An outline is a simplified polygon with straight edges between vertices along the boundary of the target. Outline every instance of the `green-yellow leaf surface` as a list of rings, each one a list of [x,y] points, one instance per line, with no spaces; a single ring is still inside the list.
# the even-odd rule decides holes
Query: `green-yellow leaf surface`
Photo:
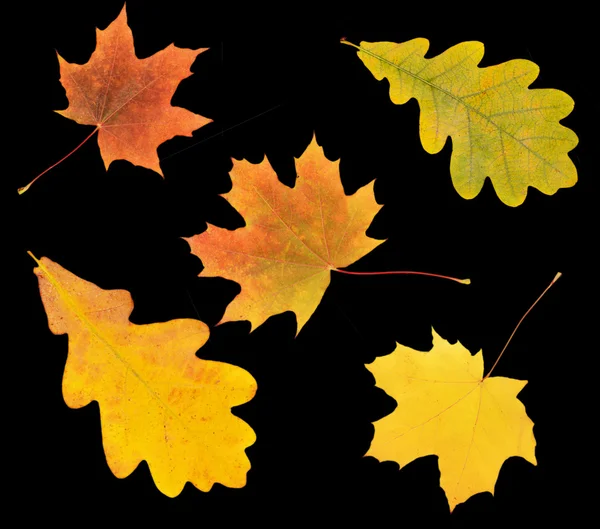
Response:
[[[134,306],[130,294],[122,290],[104,290],[76,276],[48,258],[42,257],[34,271],[38,278],[41,297],[47,314],[50,330],[55,334],[69,334],[69,350],[63,378],[63,397],[70,408],[80,408],[95,400],[99,402],[103,444],[108,465],[118,478],[130,475],[142,460],[146,460],[158,489],[168,497],[178,496],[187,481],[206,492],[217,482],[234,488],[244,487],[250,464],[244,450],[255,442],[255,434],[249,426],[231,413],[231,408],[251,400],[256,391],[256,382],[248,372],[238,367],[221,362],[201,360],[194,354],[209,338],[208,326],[196,319],[177,319],[162,323],[135,325],[128,320]]]
[[[402,105],[414,97],[420,105],[420,137],[425,150],[432,154],[439,152],[450,135],[453,146],[450,169],[454,187],[463,198],[470,199],[479,194],[486,177],[490,177],[499,198],[509,206],[518,206],[525,200],[528,186],[534,187],[546,194],[554,194],[558,189],[573,186],[577,180],[576,168],[567,153],[577,145],[578,139],[574,132],[558,123],[575,107],[572,98],[563,92],[555,89],[527,89],[539,74],[539,67],[531,61],[517,59],[493,66],[481,68],[477,66],[484,55],[484,45],[479,42],[463,42],[430,59],[424,58],[429,46],[428,39],[418,38],[404,43],[379,42],[375,43],[361,42],[358,55],[377,80],[388,78],[390,85],[390,96],[393,103]]]
[[[483,359],[481,351],[473,356],[459,342],[452,346],[433,331],[433,349],[428,352],[421,352],[398,344],[391,354],[377,359],[367,367],[375,377],[377,385],[397,401],[397,407],[391,414],[376,422],[374,439],[367,454],[382,460],[393,460],[403,466],[417,458],[429,455],[437,455],[441,477],[440,484],[446,494],[451,510],[475,494],[486,491],[492,492],[502,464],[510,456],[519,456],[536,465],[533,423],[528,417],[524,405],[516,398],[527,382],[503,377],[483,377]]]
[[[241,292],[228,307],[221,323],[236,320],[249,320],[252,326],[259,326],[272,315],[292,310],[296,315],[298,333],[317,308],[330,281],[331,271],[348,266],[371,251],[384,241],[370,239],[365,233],[380,208],[373,195],[373,182],[349,196],[345,195],[339,173],[339,161],[329,162],[314,139],[296,163],[298,179],[293,190],[280,182],[266,158],[261,164],[252,164],[246,161],[235,161],[231,176],[233,187],[226,197],[244,218],[247,226],[233,231],[209,226],[205,232],[187,239],[193,253],[202,260],[204,267],[201,276],[219,276],[236,281],[241,285]]]

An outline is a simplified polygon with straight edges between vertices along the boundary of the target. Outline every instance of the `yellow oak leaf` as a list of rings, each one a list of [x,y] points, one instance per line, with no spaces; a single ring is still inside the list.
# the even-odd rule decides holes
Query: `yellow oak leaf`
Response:
[[[437,454],[441,477],[440,484],[446,494],[451,511],[474,494],[486,491],[492,492],[502,464],[508,457],[519,456],[536,465],[533,423],[527,415],[524,405],[516,398],[527,382],[503,377],[483,377],[483,357],[481,351],[473,356],[459,342],[452,346],[433,331],[433,349],[428,352],[420,352],[399,344],[391,354],[377,359],[367,367],[376,379],[376,384],[398,402],[397,407],[391,414],[376,422],[374,439],[367,454],[382,460],[393,460],[403,466],[417,458]]]
[[[246,226],[233,231],[209,226],[205,232],[185,239],[190,245],[192,253],[201,258],[204,268],[200,275],[204,277],[220,276],[241,283],[241,292],[228,307],[220,323],[236,320],[249,320],[252,326],[260,326],[269,316],[292,310],[297,316],[297,333],[304,326],[319,304],[330,281],[331,271],[348,266],[384,242],[367,237],[365,232],[381,207],[375,201],[372,182],[351,196],[345,195],[339,173],[339,161],[329,162],[314,139],[296,163],[298,179],[294,188],[290,188],[279,182],[276,173],[266,159],[258,165],[236,160],[230,175],[234,186],[225,198],[244,218]]]
[[[420,136],[423,147],[429,154],[435,154],[443,148],[448,136],[452,137],[451,177],[457,192],[465,199],[474,198],[481,190],[486,177],[490,177],[499,198],[509,206],[518,206],[525,200],[528,186],[534,187],[546,194],[553,194],[559,189],[573,186],[577,180],[576,168],[567,153],[577,146],[578,139],[574,132],[558,123],[574,109],[573,99],[562,91],[551,89],[527,89],[539,74],[539,67],[533,62],[519,59],[484,68],[477,67],[484,54],[484,45],[478,41],[461,43],[430,59],[423,58],[429,47],[428,39],[418,38],[400,44],[389,42],[360,42],[358,55],[377,80],[388,78],[392,103],[403,104],[415,97],[420,107]]]
[[[231,413],[231,408],[251,400],[256,392],[256,382],[248,372],[238,367],[221,362],[201,360],[194,354],[209,338],[208,326],[196,319],[177,319],[162,323],[135,325],[128,320],[134,305],[130,294],[123,290],[105,290],[74,275],[46,257],[34,258],[39,266],[33,269],[38,278],[41,297],[52,333],[69,335],[69,350],[63,378],[63,397],[70,408],[81,408],[94,400],[99,403],[104,451],[109,466],[116,477],[123,478],[131,474],[142,460],[146,460],[158,489],[167,496],[176,497],[188,481],[200,490],[207,491],[217,482],[235,488],[244,487],[250,463],[244,451],[256,438],[252,428]]]

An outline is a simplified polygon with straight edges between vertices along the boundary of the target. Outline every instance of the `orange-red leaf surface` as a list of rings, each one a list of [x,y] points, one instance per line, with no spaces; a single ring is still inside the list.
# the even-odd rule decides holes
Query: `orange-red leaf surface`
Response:
[[[209,328],[197,319],[177,319],[162,323],[135,325],[128,320],[134,305],[130,294],[123,290],[105,290],[74,275],[46,257],[42,257],[34,271],[38,278],[41,296],[52,333],[69,335],[69,350],[63,378],[63,397],[70,408],[80,408],[95,400],[99,402],[104,450],[109,467],[118,478],[130,475],[142,460],[146,460],[158,489],[169,497],[178,496],[187,481],[206,492],[217,482],[234,488],[244,487],[250,464],[244,450],[255,442],[255,434],[249,426],[231,413],[231,408],[251,400],[256,392],[256,381],[247,371],[226,363],[199,359],[194,353],[208,340]]]
[[[106,169],[113,160],[124,159],[162,174],[157,153],[157,146],[177,135],[191,136],[193,131],[212,121],[182,108],[171,106],[170,101],[181,80],[191,75],[190,67],[198,55],[207,48],[195,50],[178,48],[172,45],[145,59],[138,59],[135,54],[132,32],[127,24],[125,6],[117,19],[103,31],[97,29],[97,46],[89,61],[83,65],[68,63],[59,55],[61,82],[65,89],[69,103],[68,109],[58,113],[81,124],[97,126],[99,147]]]
[[[308,320],[319,304],[329,283],[332,270],[349,266],[383,242],[369,238],[365,233],[380,208],[373,195],[373,182],[349,196],[345,195],[339,175],[339,161],[329,162],[314,139],[296,163],[298,179],[293,189],[280,183],[274,170],[266,159],[258,165],[244,161],[235,161],[231,174],[233,188],[225,197],[245,219],[246,226],[233,231],[209,226],[205,232],[187,239],[193,253],[202,260],[204,267],[201,276],[220,276],[241,283],[241,292],[228,307],[221,323],[234,320],[249,320],[253,327],[260,325],[272,315],[292,310],[296,314],[298,333]]]

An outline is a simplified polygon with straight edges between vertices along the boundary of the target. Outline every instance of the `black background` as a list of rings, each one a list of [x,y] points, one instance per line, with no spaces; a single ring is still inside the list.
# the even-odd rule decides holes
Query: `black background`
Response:
[[[173,42],[179,47],[210,47],[193,63],[193,75],[181,83],[172,102],[214,120],[189,138],[177,137],[158,148],[165,177],[120,160],[105,171],[95,138],[19,197],[15,191],[73,148],[92,130],[52,112],[67,107],[55,50],[69,62],[86,63],[95,47],[95,27],[105,28],[120,12],[122,2],[50,2],[21,10],[11,21],[18,33],[10,51],[18,66],[8,78],[18,113],[14,137],[22,154],[9,174],[15,213],[6,228],[18,234],[17,273],[11,286],[18,290],[18,346],[11,351],[8,376],[16,388],[10,401],[12,489],[23,516],[51,520],[90,520],[99,514],[168,515],[172,522],[229,525],[239,521],[274,522],[286,527],[302,517],[316,524],[361,519],[374,524],[472,526],[579,518],[591,505],[592,445],[584,430],[592,409],[594,352],[585,317],[593,283],[589,266],[595,233],[591,227],[597,166],[592,170],[593,120],[599,118],[592,76],[592,15],[570,3],[560,13],[522,4],[486,5],[486,11],[418,5],[344,7],[330,13],[297,4],[268,9],[172,0],[165,2],[128,1],[128,17],[138,57],[147,57]],[[235,490],[216,485],[206,494],[189,485],[173,500],[156,491],[145,462],[127,479],[114,478],[104,459],[97,403],[75,411],[66,407],[60,390],[68,339],[50,334],[27,250],[50,259],[103,288],[130,290],[135,304],[131,320],[138,324],[197,317],[211,326],[211,338],[198,356],[230,362],[248,369],[258,381],[257,397],[234,411],[254,428],[258,439],[247,451],[252,464],[246,488]],[[571,154],[580,174],[577,185],[549,197],[531,188],[524,205],[513,209],[499,202],[488,179],[478,198],[466,202],[453,189],[449,172],[451,140],[439,155],[427,155],[419,143],[417,102],[395,107],[388,98],[388,81],[377,82],[341,37],[353,42],[429,38],[429,58],[464,40],[481,40],[487,47],[482,67],[517,58],[534,60],[542,70],[533,87],[563,89],[575,99],[575,111],[562,122],[577,132],[581,142]],[[247,321],[215,326],[240,287],[232,281],[196,277],[202,266],[181,237],[202,232],[208,223],[233,229],[244,223],[221,195],[230,190],[231,157],[260,162],[265,152],[284,184],[294,184],[294,159],[308,146],[314,130],[329,159],[341,158],[341,178],[348,194],[376,178],[375,197],[383,206],[367,234],[388,241],[349,268],[356,271],[418,270],[471,278],[472,286],[413,276],[355,277],[335,274],[322,302],[296,339],[293,313],[276,315],[250,334]],[[488,370],[519,319],[559,270],[565,274],[524,322],[494,374],[530,381],[519,396],[535,424],[537,467],[513,457],[503,465],[494,494],[478,494],[450,514],[439,480],[436,456],[425,457],[403,467],[364,456],[374,433],[372,422],[392,411],[396,403],[377,388],[364,364],[392,351],[396,342],[426,351],[431,345],[431,325],[447,340],[462,342],[473,354],[482,348]]]

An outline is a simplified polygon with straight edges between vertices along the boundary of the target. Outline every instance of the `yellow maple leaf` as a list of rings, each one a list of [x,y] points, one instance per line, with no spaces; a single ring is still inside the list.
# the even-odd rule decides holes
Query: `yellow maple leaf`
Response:
[[[108,464],[114,475],[122,479],[130,474],[145,459],[158,489],[168,497],[178,496],[187,481],[206,492],[217,482],[234,488],[244,487],[250,464],[244,450],[255,442],[255,433],[245,422],[231,414],[231,408],[251,400],[256,392],[256,382],[248,372],[238,367],[221,362],[201,360],[194,355],[209,337],[208,327],[196,319],[177,319],[162,323],[135,325],[128,320],[134,305],[130,294],[123,290],[105,290],[74,275],[46,257],[34,258],[39,266],[33,270],[38,278],[41,297],[47,314],[50,330],[55,334],[69,334],[69,350],[63,378],[63,397],[70,408],[80,408],[95,400],[99,402],[103,444]]]
[[[375,435],[367,455],[371,455],[380,460],[393,460],[403,466],[417,458],[429,455],[437,455],[440,469],[440,485],[446,494],[451,511],[474,494],[486,491],[492,492],[502,464],[510,456],[519,456],[536,465],[533,425],[517,395],[528,382],[504,377],[483,377],[483,357],[481,351],[473,356],[459,342],[452,346],[433,331],[433,349],[424,353],[398,344],[391,354],[377,359],[367,367],[375,377],[377,385],[397,401],[398,406],[392,413],[375,423]]]
[[[348,266],[384,242],[367,237],[365,232],[381,207],[375,201],[372,182],[351,196],[345,195],[339,173],[339,161],[329,162],[314,139],[296,163],[298,179],[293,189],[280,183],[274,170],[266,159],[258,165],[236,160],[230,174],[233,186],[226,198],[244,218],[246,226],[234,231],[209,226],[205,232],[185,239],[190,245],[192,253],[201,258],[204,268],[200,275],[206,277],[220,276],[241,283],[241,292],[228,307],[220,323],[237,320],[249,320],[252,326],[261,325],[269,316],[287,311],[296,312],[298,333],[319,305],[330,280],[331,271]]]
[[[484,45],[479,42],[462,42],[431,59],[423,58],[429,47],[428,39],[419,38],[403,43],[380,42],[374,43],[360,42],[358,56],[378,81],[387,76],[390,83],[390,98],[394,104],[403,104],[414,97],[420,105],[420,136],[424,149],[431,154],[439,152],[451,135],[453,144],[451,174],[454,186],[463,199],[476,197],[489,175],[499,199],[511,206],[519,206],[525,199],[529,185],[547,194],[553,194],[559,189],[573,186],[577,180],[576,168],[567,153],[577,146],[578,139],[574,132],[558,123],[575,107],[572,98],[562,91],[551,89],[527,89],[539,74],[539,67],[533,62],[519,59],[484,68],[477,67],[484,54]]]

